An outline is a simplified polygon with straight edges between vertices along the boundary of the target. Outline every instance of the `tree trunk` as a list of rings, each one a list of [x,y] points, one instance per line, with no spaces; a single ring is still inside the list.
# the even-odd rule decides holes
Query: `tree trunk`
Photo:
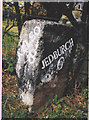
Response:
[[[20,36],[21,26],[22,28],[21,16],[19,8],[18,2],[15,2],[14,4],[16,12],[16,16],[18,29],[19,34]]]

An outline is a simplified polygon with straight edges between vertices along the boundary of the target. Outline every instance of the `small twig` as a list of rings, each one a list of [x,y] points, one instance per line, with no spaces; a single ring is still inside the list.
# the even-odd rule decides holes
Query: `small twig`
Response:
[[[4,105],[3,109],[4,109],[7,103],[8,98],[12,97],[11,96],[7,96],[7,98]]]
[[[19,37],[19,35],[12,35],[10,34],[6,31],[4,31],[4,34],[6,34],[10,36],[17,37]]]
[[[7,33],[13,26],[14,28],[14,26],[13,24],[11,27],[6,30]]]
[[[3,109],[4,109],[7,103],[8,98],[7,98],[4,105]]]

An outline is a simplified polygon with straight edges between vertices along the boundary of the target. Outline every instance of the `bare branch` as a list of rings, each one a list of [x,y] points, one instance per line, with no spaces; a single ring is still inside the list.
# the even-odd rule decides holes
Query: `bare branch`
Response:
[[[8,36],[19,37],[19,35],[12,35],[7,32],[9,31],[4,31],[4,36],[2,37],[4,37],[6,33]]]

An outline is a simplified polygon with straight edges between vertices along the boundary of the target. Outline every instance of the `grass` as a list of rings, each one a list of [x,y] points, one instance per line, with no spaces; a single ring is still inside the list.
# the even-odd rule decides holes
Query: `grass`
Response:
[[[23,102],[19,100],[17,96],[18,96],[17,82],[17,78],[16,75],[12,75],[8,74],[5,72],[3,72],[2,80],[3,78],[2,85],[2,93],[3,91],[2,96],[2,112],[3,110],[2,117],[5,118],[16,118],[14,117],[19,118],[22,116],[23,119],[25,115],[26,117],[25,111],[26,113],[27,108],[26,110],[26,106],[22,103]]]
[[[88,102],[87,98],[88,90],[87,88],[84,89],[80,92],[75,93],[71,94],[59,99],[57,95],[52,99],[54,100],[49,100],[47,105],[44,105],[44,107],[40,108],[40,112],[35,113],[31,114],[28,111],[27,107],[23,102],[19,100],[17,96],[18,96],[17,82],[17,78],[16,75],[12,75],[8,74],[5,72],[3,72],[3,76],[2,86],[3,90],[2,99],[2,105],[3,115],[2,113],[3,118],[30,118],[34,117],[41,118],[82,118],[87,118],[88,108]]]
[[[18,37],[8,36],[8,35],[4,33],[5,29],[5,27],[4,27],[6,24],[5,20],[3,23],[3,32],[2,37],[3,35],[2,48],[2,52],[3,66],[3,70],[9,73],[14,73],[15,71],[16,57],[16,51],[19,40],[19,38]],[[9,34],[14,35],[18,34],[17,33],[16,34],[14,28],[12,28],[10,32],[9,30]]]
[[[42,118],[79,118],[87,118],[88,108],[88,101],[87,99],[88,89],[84,88],[81,92],[77,92],[77,94],[74,93],[70,95],[68,95],[64,97],[59,99],[57,95],[52,99],[54,100],[49,100],[47,105],[43,105],[45,106],[39,109],[41,109],[40,112],[39,112],[32,114],[29,113],[26,105],[24,105],[24,103],[18,99],[18,94],[17,83],[17,79],[16,75],[12,75],[8,74],[5,72],[3,72],[2,80],[3,78],[2,85],[2,92],[3,90],[2,99],[2,108],[3,112],[2,117],[5,118],[29,118],[33,117]]]
[[[59,100],[57,96],[54,96],[56,97],[52,100],[54,101],[50,101],[49,99],[49,104],[43,108],[42,109],[42,113],[39,114],[39,117],[44,118],[87,118],[87,114],[88,110],[87,112],[88,106],[87,96],[88,90],[86,89],[85,88],[82,92],[75,95],[75,94],[70,95],[60,99]]]

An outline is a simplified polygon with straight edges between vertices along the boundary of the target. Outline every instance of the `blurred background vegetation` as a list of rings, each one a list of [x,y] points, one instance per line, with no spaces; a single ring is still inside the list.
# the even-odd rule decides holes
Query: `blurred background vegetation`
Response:
[[[2,115],[3,119],[6,118],[33,118],[31,117],[43,118],[87,118],[88,112],[88,84],[87,86],[88,79],[87,62],[89,58],[87,56],[87,48],[86,50],[87,42],[85,40],[86,44],[83,44],[84,41],[82,39],[80,33],[80,38],[79,40],[78,38],[77,49],[78,47],[77,52],[78,58],[76,63],[73,67],[75,74],[76,77],[73,77],[74,84],[73,91],[69,91],[69,93],[64,97],[60,99],[59,99],[57,95],[52,99],[54,100],[49,100],[47,105],[46,106],[45,104],[43,108],[40,108],[40,112],[38,113],[34,113],[34,109],[30,114],[28,111],[28,106],[25,106],[23,102],[19,100],[18,99],[18,94],[17,79],[15,71],[16,57],[16,53],[17,47],[19,40],[19,35],[23,24],[26,19],[31,18],[35,16],[46,17],[50,17],[48,16],[47,15],[47,9],[40,3],[16,2],[15,3],[9,2],[10,3],[4,2],[3,5],[3,29],[2,27],[3,32],[2,37],[3,37],[2,46]],[[70,10],[74,16],[74,18],[76,21],[76,25],[74,23],[74,27],[75,26],[80,23],[83,22],[83,23],[88,25],[87,20],[88,22],[88,18],[87,15],[85,15],[82,19],[83,14],[87,12],[83,11],[84,10],[79,10],[78,5],[77,8],[73,7],[73,3],[68,10],[69,11]],[[59,18],[58,17],[58,21],[63,24],[68,25],[70,26],[72,22],[69,20],[68,16],[64,14],[65,12],[61,11],[63,12],[59,20]],[[72,77],[71,74],[70,72],[70,77]],[[80,65],[82,66],[80,68],[79,64]]]

